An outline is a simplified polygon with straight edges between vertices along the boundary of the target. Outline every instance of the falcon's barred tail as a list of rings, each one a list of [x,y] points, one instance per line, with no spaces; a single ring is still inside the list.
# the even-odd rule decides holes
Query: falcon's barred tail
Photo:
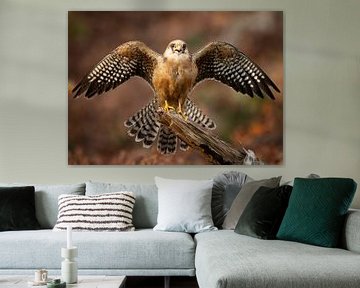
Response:
[[[163,125],[161,125],[158,138],[157,149],[161,154],[173,154],[176,152],[177,142],[177,136],[167,127]]]
[[[186,105],[185,112],[186,116],[188,116],[190,120],[196,123],[201,125],[204,128],[208,128],[206,129],[212,130],[216,128],[216,123],[212,120],[199,109],[191,100],[187,99],[186,98],[185,105]]]
[[[128,119],[124,124],[128,129],[128,135],[135,137],[135,142],[143,142],[143,147],[150,148],[158,135],[157,150],[162,154],[175,154],[178,141],[179,143],[180,150],[186,151],[189,148],[187,144],[180,139],[167,127],[163,125],[158,121],[156,109],[158,108],[156,99],[150,102],[150,103]],[[188,98],[185,103],[185,113],[189,120],[198,124],[207,129],[211,130],[216,128],[215,123],[207,116],[191,101]]]
[[[156,108],[157,103],[155,99],[146,106],[132,116],[124,123],[125,127],[129,128],[128,135],[135,137],[135,141],[139,142],[143,141],[143,147],[150,148],[155,140],[161,125],[157,119]]]

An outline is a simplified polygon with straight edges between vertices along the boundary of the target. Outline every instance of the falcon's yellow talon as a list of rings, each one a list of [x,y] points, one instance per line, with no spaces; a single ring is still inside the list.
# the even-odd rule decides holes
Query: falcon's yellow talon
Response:
[[[165,100],[165,104],[164,109],[167,113],[168,112],[171,110],[175,110],[175,108],[174,107],[169,105],[167,101],[168,100]]]
[[[181,110],[176,112],[182,117],[184,121],[187,121],[188,120],[188,116],[185,114],[181,111]]]
[[[188,116],[182,111],[182,107],[180,101],[179,102],[177,112],[184,120],[185,121],[189,120],[188,119]]]

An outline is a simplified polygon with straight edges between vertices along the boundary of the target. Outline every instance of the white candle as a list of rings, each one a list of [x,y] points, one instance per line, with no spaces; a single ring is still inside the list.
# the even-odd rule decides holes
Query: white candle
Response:
[[[67,226],[67,249],[73,248],[72,247],[72,226],[68,225],[70,226]]]

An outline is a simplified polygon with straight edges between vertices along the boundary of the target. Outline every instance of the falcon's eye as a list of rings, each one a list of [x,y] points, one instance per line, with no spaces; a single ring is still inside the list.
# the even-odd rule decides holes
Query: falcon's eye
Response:
[[[173,43],[169,45],[171,46],[169,47],[174,48],[175,46],[175,44]]]
[[[182,46],[182,49],[185,50],[186,49],[186,45],[185,42]]]

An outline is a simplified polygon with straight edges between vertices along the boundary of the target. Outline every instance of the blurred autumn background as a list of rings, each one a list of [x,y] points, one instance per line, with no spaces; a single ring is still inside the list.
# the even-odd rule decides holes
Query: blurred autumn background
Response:
[[[69,80],[68,95],[68,161],[69,165],[110,164],[209,164],[200,153],[191,149],[185,152],[178,150],[176,154],[168,156],[161,155],[157,152],[155,144],[151,149],[142,148],[142,143],[136,143],[133,137],[128,136],[123,124],[125,120],[146,105],[153,98],[153,91],[144,79],[134,77],[114,90],[88,100],[83,97],[74,99],[70,91],[79,80],[100,60],[119,45],[129,40],[140,40],[154,50],[162,54],[169,42],[175,39],[181,39],[187,42],[190,52],[194,53],[211,41],[219,40],[231,43],[257,63],[278,86],[282,93],[275,93],[275,100],[248,97],[236,92],[226,85],[213,81],[204,81],[195,87],[190,96],[200,109],[217,123],[217,128],[212,132],[236,148],[242,145],[251,150],[266,164],[281,164],[283,159],[283,12],[80,12],[76,11],[68,13],[68,76]]]

